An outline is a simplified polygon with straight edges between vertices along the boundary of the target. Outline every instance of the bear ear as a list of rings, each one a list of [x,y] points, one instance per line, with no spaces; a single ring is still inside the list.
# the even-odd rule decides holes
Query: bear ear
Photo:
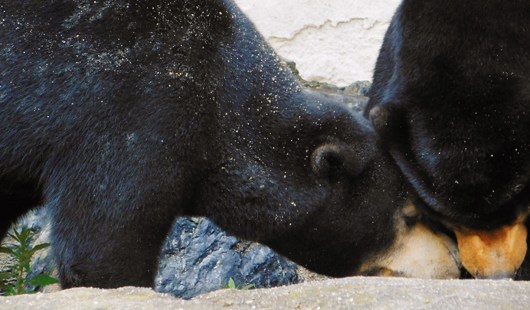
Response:
[[[374,128],[378,133],[384,130],[385,126],[388,126],[388,121],[389,115],[388,111],[384,108],[380,106],[375,106],[377,107],[372,108],[369,113],[369,118]]]
[[[369,118],[372,125],[378,136],[379,141],[387,148],[391,148],[391,146],[396,146],[400,149],[408,145],[407,111],[397,104],[389,104],[382,106],[377,106],[371,109],[369,113]]]
[[[313,153],[311,157],[311,161],[312,169],[318,179],[324,179],[332,183],[336,183],[343,175],[356,176],[363,172],[370,160],[369,158],[364,158],[356,154],[355,150],[342,143],[327,143],[317,148]]]

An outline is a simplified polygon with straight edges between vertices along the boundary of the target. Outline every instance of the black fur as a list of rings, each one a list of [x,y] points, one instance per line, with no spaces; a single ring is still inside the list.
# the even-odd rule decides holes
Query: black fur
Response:
[[[392,228],[395,206],[403,202],[400,189],[400,176],[389,160],[378,151],[374,132],[368,122],[341,105],[305,92],[239,9],[229,0],[159,0],[145,1],[24,0],[3,2],[0,6],[0,198],[2,202],[1,234],[20,215],[39,204],[46,203],[53,212],[53,245],[59,264],[62,287],[82,286],[115,287],[127,285],[152,286],[161,245],[174,219],[183,215],[201,215],[209,217],[222,228],[237,236],[262,242],[297,262],[319,272],[340,276],[354,274],[366,257],[389,246],[394,236]]]
[[[416,205],[424,208],[424,212],[445,223],[454,223],[476,229],[492,230],[514,221],[519,214],[526,211],[530,204],[530,52],[530,2],[523,0],[508,1],[502,0],[475,1],[471,0],[405,0],[398,9],[387,32],[375,69],[373,85],[369,94],[370,98],[365,116],[370,117],[378,134],[418,195]]]

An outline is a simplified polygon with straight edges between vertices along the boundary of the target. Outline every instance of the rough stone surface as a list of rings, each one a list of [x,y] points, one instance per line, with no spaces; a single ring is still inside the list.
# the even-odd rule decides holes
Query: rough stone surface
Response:
[[[281,56],[297,62],[302,76],[305,80],[314,80],[344,86],[354,80],[371,80],[375,63],[385,32],[394,13],[401,0],[288,0],[269,0],[265,1],[247,0],[235,0],[239,7],[246,13],[266,39]]]
[[[90,288],[77,288],[50,294],[25,295],[10,297],[0,297],[0,308],[17,310],[38,309],[209,309],[390,309],[394,310],[403,309],[516,309],[528,309],[530,304],[530,282],[478,280],[430,280],[387,278],[370,278],[356,277],[307,283],[268,289],[258,289],[245,291],[228,289],[216,291],[187,300],[178,299],[166,294],[156,293],[150,289],[129,287],[112,290],[101,290]]]
[[[367,94],[371,86],[371,82],[367,81],[358,81],[342,87],[327,83],[310,80],[306,80],[301,76],[296,64],[294,61],[284,60],[284,65],[290,69],[298,79],[301,85],[308,91],[331,97],[334,99],[347,105],[354,110],[359,112],[365,109],[368,99]]]
[[[190,298],[198,294],[216,290],[227,284],[231,277],[237,284],[253,284],[258,288],[285,285],[301,282],[296,271],[297,265],[278,255],[269,248],[256,243],[242,241],[233,236],[229,236],[208,220],[203,218],[179,218],[175,223],[162,251],[157,279],[155,280],[156,290],[160,292],[170,293],[175,296],[185,298]]]

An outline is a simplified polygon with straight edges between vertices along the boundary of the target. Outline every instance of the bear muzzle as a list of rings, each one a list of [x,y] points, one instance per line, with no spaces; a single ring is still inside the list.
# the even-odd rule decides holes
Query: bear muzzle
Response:
[[[513,223],[502,227],[494,231],[480,230],[474,230],[464,227],[455,226],[454,229],[457,239],[460,256],[463,265],[475,278],[484,279],[500,279],[513,278],[517,270],[521,265],[524,260],[527,249],[527,230],[524,221],[528,214],[523,214]]]

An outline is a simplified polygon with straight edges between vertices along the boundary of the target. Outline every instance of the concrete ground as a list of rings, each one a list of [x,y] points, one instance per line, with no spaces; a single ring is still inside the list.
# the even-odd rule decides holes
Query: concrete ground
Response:
[[[50,309],[229,309],[395,309],[530,309],[530,282],[478,280],[427,280],[413,279],[352,277],[352,278],[325,280],[269,289],[243,290],[224,289],[199,296],[190,300],[178,299],[166,294],[156,293],[150,289],[129,287],[112,290],[102,290],[90,288],[77,288],[49,294],[39,294],[8,297],[0,297],[0,309],[26,310]]]

